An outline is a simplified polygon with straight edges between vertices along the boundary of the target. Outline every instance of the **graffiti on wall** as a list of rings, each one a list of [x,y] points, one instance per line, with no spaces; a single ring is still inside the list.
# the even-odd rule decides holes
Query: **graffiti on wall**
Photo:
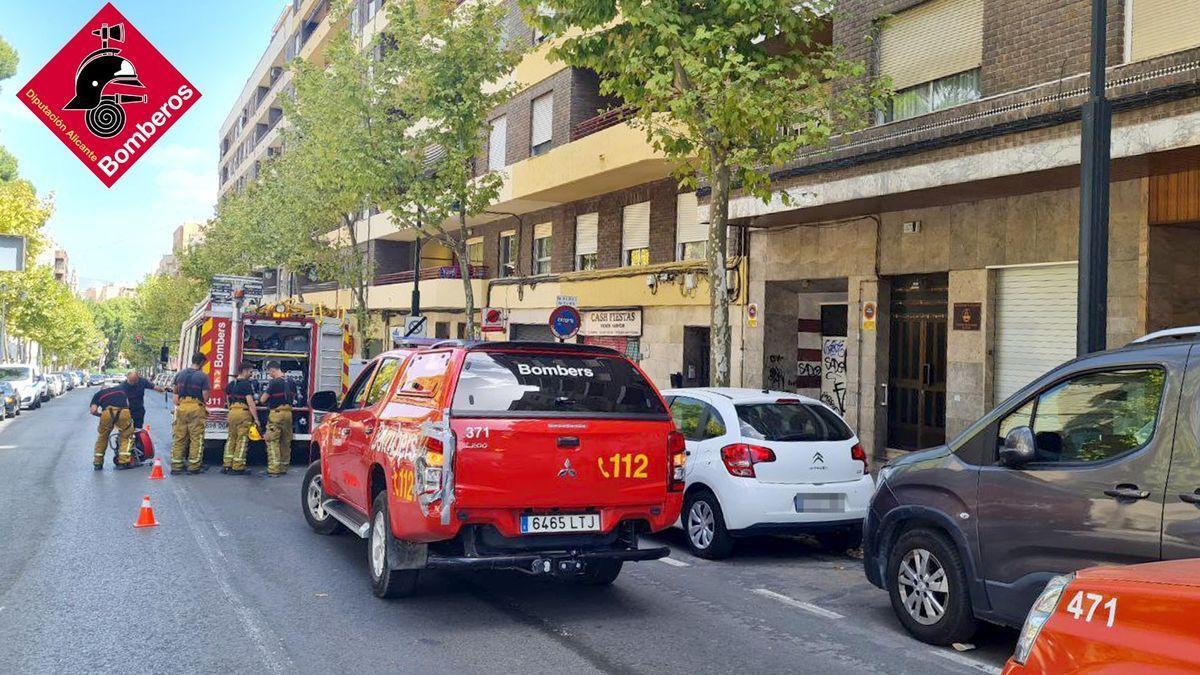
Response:
[[[846,373],[846,336],[828,336],[822,338],[822,359],[819,365],[819,373],[821,377],[821,390],[820,399],[841,414],[845,413]]]
[[[768,360],[767,385],[769,389],[776,390],[783,390],[787,388],[789,379],[787,375],[785,364],[786,357],[776,354],[769,354]]]

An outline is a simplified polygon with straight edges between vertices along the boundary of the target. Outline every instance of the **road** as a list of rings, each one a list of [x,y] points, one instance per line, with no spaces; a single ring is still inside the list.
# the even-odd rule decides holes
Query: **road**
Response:
[[[95,425],[86,408],[92,390],[77,390],[0,425],[0,475],[5,478],[0,525],[0,657],[4,672],[349,672],[368,669],[375,672],[674,673],[716,672],[791,673],[930,673],[997,672],[1016,640],[1014,631],[986,628],[972,651],[933,648],[908,638],[892,616],[886,595],[865,583],[859,560],[823,552],[798,538],[746,541],[731,561],[711,562],[690,557],[676,531],[659,538],[675,550],[668,560],[631,564],[611,589],[578,588],[517,573],[425,574],[418,597],[391,602],[375,599],[367,581],[365,543],[348,535],[321,537],[308,530],[300,510],[298,466],[284,480],[208,474],[148,481],[148,469],[93,472],[90,457]],[[170,417],[160,398],[150,396],[148,420],[161,457],[168,453]],[[143,494],[150,494],[160,527],[140,530],[131,528]]]

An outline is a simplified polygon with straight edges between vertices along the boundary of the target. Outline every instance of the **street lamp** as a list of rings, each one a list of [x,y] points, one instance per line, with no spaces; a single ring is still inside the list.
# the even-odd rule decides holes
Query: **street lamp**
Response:
[[[1080,224],[1079,241],[1077,328],[1077,354],[1081,355],[1104,350],[1106,346],[1108,264],[1111,107],[1105,96],[1107,0],[1092,0],[1090,90],[1089,100],[1083,105],[1081,120]]]

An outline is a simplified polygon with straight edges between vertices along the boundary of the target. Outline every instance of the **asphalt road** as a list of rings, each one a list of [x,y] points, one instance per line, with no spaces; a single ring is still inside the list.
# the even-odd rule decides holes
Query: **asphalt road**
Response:
[[[317,672],[730,673],[925,673],[996,672],[1013,647],[1014,631],[986,629],[969,652],[933,648],[908,638],[893,618],[886,595],[865,583],[859,560],[823,552],[799,538],[745,541],[731,561],[708,562],[685,553],[679,532],[660,537],[676,550],[668,560],[629,564],[614,587],[590,590],[517,573],[425,574],[418,597],[391,602],[375,599],[367,581],[365,543],[348,535],[321,537],[308,530],[300,510],[300,466],[284,479],[224,476],[216,472],[148,481],[148,469],[93,472],[90,457],[96,424],[85,410],[91,391],[79,389],[0,426],[0,514],[0,671],[19,673],[73,672]],[[150,395],[148,421],[162,458],[169,453],[169,415],[160,398]],[[160,527],[132,529],[143,493],[151,496]]]

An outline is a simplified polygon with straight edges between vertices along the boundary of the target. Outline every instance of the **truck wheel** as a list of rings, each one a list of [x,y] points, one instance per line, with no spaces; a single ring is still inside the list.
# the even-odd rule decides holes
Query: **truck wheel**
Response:
[[[912,529],[900,535],[889,555],[886,581],[893,610],[908,632],[921,641],[936,645],[948,645],[969,640],[978,628],[967,587],[967,576],[958,550],[945,535],[928,529]]]
[[[688,546],[694,556],[709,559],[719,559],[727,557],[732,553],[734,542],[725,525],[722,511],[716,496],[709,490],[699,490],[689,495],[685,501],[682,517]]]
[[[605,586],[610,585],[618,578],[623,566],[623,560],[594,560],[587,563],[583,573],[572,578],[573,583],[584,586]]]
[[[368,541],[368,566],[374,594],[381,598],[400,598],[414,595],[419,577],[420,570],[392,570],[388,554],[391,534],[386,492],[380,492],[374,499],[372,511],[371,526]]]
[[[304,515],[308,524],[313,531],[322,535],[331,535],[341,532],[345,527],[324,509],[323,504],[327,497],[323,487],[323,482],[320,462],[313,462],[308,468],[302,482],[301,498]]]

